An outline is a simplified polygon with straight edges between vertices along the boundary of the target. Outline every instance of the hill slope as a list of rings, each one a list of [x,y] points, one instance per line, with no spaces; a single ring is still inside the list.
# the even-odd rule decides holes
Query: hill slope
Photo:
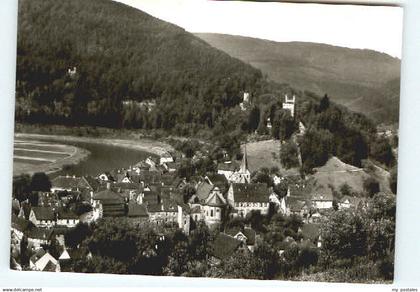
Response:
[[[243,91],[259,88],[263,80],[260,71],[216,49],[181,28],[153,17],[141,11],[125,5],[108,0],[21,0],[19,4],[16,119],[27,122],[82,124],[90,124],[110,127],[133,126],[152,128],[168,128],[188,123],[208,126],[213,124],[215,114],[240,103]],[[141,111],[139,103],[146,100],[156,101],[155,109]],[[131,109],[123,109],[123,101],[130,101],[125,105],[131,105]]]
[[[352,110],[364,113],[378,122],[397,122],[399,105],[399,86],[390,88],[388,83],[399,79],[400,73],[400,60],[381,53],[369,50],[361,50],[338,47],[322,44],[297,42],[283,43],[238,36],[203,33],[205,34],[194,34],[217,48],[261,70],[272,80],[281,83],[287,83],[296,88],[303,90],[309,90],[320,95],[326,93],[336,102],[346,106]]]

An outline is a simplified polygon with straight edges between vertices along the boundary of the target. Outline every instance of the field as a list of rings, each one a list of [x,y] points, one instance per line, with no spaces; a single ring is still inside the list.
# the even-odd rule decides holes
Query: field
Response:
[[[287,170],[283,168],[279,156],[281,145],[280,141],[276,140],[266,140],[264,141],[252,142],[246,144],[246,148],[248,159],[248,163],[250,171],[252,172],[264,167],[267,168],[278,167],[282,175],[299,175],[299,170],[295,168]]]
[[[21,139],[17,138],[14,143],[14,156],[13,175],[18,175],[24,173],[31,174],[35,172],[42,172],[51,173],[60,170],[63,165],[68,164],[76,163],[88,155],[87,151],[73,146],[48,142],[41,142],[43,141]]]
[[[388,182],[389,174],[388,172],[376,166],[373,172],[368,173],[363,169],[352,166],[343,162],[336,157],[331,157],[325,165],[319,168],[316,168],[316,172],[313,176],[320,185],[329,186],[333,186],[335,190],[339,190],[342,185],[346,183],[355,191],[359,193],[363,192],[363,182],[370,176],[376,179],[380,184],[381,191],[390,191]]]

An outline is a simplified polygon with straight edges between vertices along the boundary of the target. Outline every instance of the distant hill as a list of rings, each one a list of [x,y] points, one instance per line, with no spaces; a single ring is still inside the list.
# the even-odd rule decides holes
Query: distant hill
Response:
[[[400,60],[385,54],[370,50],[351,49],[322,44],[298,42],[283,43],[246,37],[218,34],[197,33],[196,35],[211,45],[259,69],[271,79],[279,83],[286,83],[295,88],[311,91],[319,95],[328,94],[332,100],[347,107],[352,110],[366,114],[377,122],[393,123],[398,121],[399,103],[399,90]]]

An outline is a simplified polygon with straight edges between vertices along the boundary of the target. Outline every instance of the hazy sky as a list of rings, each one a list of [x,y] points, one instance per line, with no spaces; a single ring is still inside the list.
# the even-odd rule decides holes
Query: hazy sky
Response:
[[[401,58],[402,41],[403,9],[396,7],[366,6],[280,3],[264,3],[233,1],[182,0],[116,0],[140,9],[154,16],[182,27],[190,32],[209,32],[230,34],[254,37],[278,41],[301,41],[323,43],[353,48],[370,49],[386,53],[392,56]]]

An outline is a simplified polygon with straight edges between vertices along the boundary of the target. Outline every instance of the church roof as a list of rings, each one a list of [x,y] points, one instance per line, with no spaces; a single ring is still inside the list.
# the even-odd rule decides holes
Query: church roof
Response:
[[[200,201],[205,201],[208,197],[214,186],[206,182],[200,182],[197,186],[196,196],[198,197]]]
[[[269,197],[270,193],[268,188],[266,184],[260,183],[233,183],[231,186],[233,190],[234,200],[236,202],[262,202],[269,203]]]
[[[216,187],[213,192],[211,192],[207,199],[206,198],[205,204],[209,206],[213,206],[217,207],[226,205],[226,201],[222,194],[221,194],[219,189]]]
[[[239,172],[244,173],[248,172],[248,161],[247,157],[246,144],[244,146],[244,152],[240,168]]]

